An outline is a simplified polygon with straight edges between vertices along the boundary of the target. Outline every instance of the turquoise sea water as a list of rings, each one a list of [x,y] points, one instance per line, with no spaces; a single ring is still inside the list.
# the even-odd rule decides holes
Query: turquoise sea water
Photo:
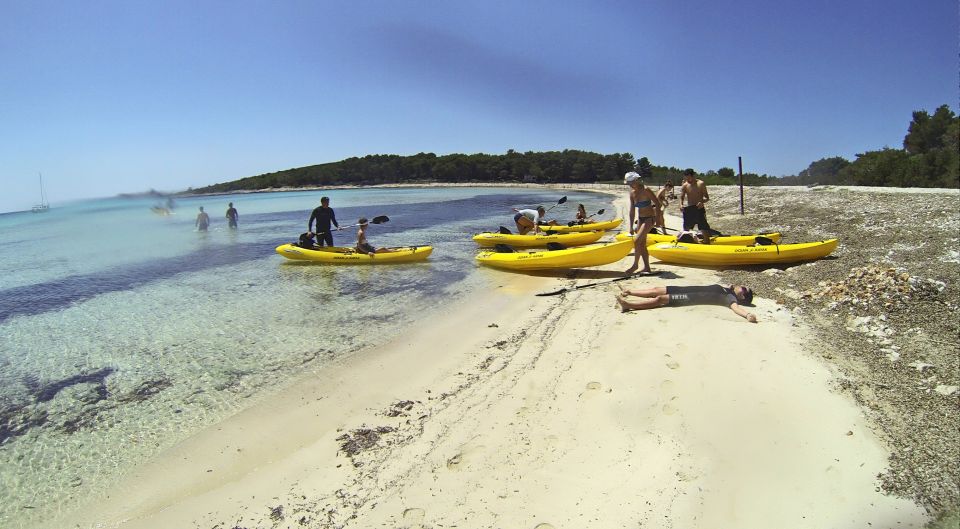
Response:
[[[343,189],[339,190],[232,195],[176,200],[174,215],[160,216],[149,211],[157,200],[120,198],[80,202],[41,213],[0,214],[0,528],[24,527],[53,517],[100,493],[136,465],[204,427],[230,416],[299,376],[318,376],[327,361],[383,342],[428,316],[445,302],[484,287],[500,272],[475,266],[472,234],[513,225],[510,208],[555,204],[560,193],[526,189],[472,188]],[[310,265],[289,262],[274,253],[276,245],[296,240],[322,195],[330,196],[340,225],[352,224],[361,216],[389,215],[389,223],[369,227],[369,239],[375,246],[434,245],[434,253],[427,262],[385,267]],[[591,211],[610,207],[609,197],[568,191],[569,203],[553,210],[559,220],[572,219],[578,202]],[[213,221],[209,232],[194,231],[197,207],[204,206]],[[229,201],[240,213],[239,230],[228,229],[224,215]],[[335,233],[336,244],[353,245],[355,228]]]

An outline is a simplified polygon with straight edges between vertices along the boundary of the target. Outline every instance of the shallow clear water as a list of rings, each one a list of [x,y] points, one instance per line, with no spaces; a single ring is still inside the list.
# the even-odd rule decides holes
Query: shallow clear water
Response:
[[[24,213],[0,215],[0,527],[17,527],[48,518],[99,492],[135,465],[208,425],[217,422],[299,377],[318,373],[327,361],[384,341],[428,316],[446,301],[482,288],[500,272],[475,267],[472,234],[513,225],[510,208],[555,203],[560,194],[518,189],[472,188],[418,188],[245,194],[177,200],[173,216],[157,216],[150,211],[156,200],[120,198],[75,203],[43,214]],[[359,216],[389,215],[390,222],[369,227],[369,239],[375,246],[434,245],[434,252],[428,262],[386,266],[330,266],[289,262],[274,253],[275,246],[297,239],[322,194],[330,197],[340,225],[353,224]],[[579,201],[592,211],[609,206],[608,197],[567,191],[568,204],[554,210],[559,219],[571,218]],[[193,225],[198,206],[208,210],[213,221],[209,233],[195,232]],[[240,212],[240,229],[228,230],[223,213],[231,200]],[[353,245],[355,228],[334,234],[336,244]]]

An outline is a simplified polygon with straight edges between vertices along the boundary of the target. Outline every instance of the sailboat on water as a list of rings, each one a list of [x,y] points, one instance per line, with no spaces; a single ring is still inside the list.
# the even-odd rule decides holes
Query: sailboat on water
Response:
[[[46,199],[42,181],[42,173],[39,173],[40,177],[41,203],[32,207],[32,212],[37,213],[41,213],[46,212],[50,209],[49,204]]]

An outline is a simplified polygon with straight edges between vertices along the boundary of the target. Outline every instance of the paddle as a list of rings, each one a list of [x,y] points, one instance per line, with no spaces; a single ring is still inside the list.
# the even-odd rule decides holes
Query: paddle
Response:
[[[390,221],[389,217],[385,215],[375,217],[368,222],[371,224],[382,224]],[[351,227],[359,226],[361,224],[357,223],[358,224],[354,224],[345,226],[339,226],[339,229],[343,229]],[[325,233],[329,233],[326,231],[322,232],[316,232],[316,236]]]
[[[544,212],[548,212],[555,207],[563,204],[567,201],[567,197],[563,196],[556,204],[545,210],[547,211]]]
[[[551,296],[590,287],[603,285],[644,276],[658,275],[662,272],[656,271],[658,272],[649,272],[647,273],[641,272],[617,278],[611,280],[591,283],[562,288],[554,291],[542,293],[537,293],[536,296]]]

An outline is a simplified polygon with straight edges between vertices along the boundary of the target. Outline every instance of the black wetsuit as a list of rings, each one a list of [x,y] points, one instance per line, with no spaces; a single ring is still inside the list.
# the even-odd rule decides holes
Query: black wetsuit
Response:
[[[313,210],[308,223],[308,231],[316,219],[316,227],[315,231],[317,235],[317,245],[323,246],[325,242],[327,246],[333,246],[333,239],[331,231],[331,223],[339,228],[339,225],[335,217],[334,209],[327,207],[319,206]]]
[[[728,306],[739,301],[730,288],[719,285],[711,285],[709,286],[667,286],[666,289],[669,299],[668,305],[674,306],[687,305],[700,305],[704,304]]]

